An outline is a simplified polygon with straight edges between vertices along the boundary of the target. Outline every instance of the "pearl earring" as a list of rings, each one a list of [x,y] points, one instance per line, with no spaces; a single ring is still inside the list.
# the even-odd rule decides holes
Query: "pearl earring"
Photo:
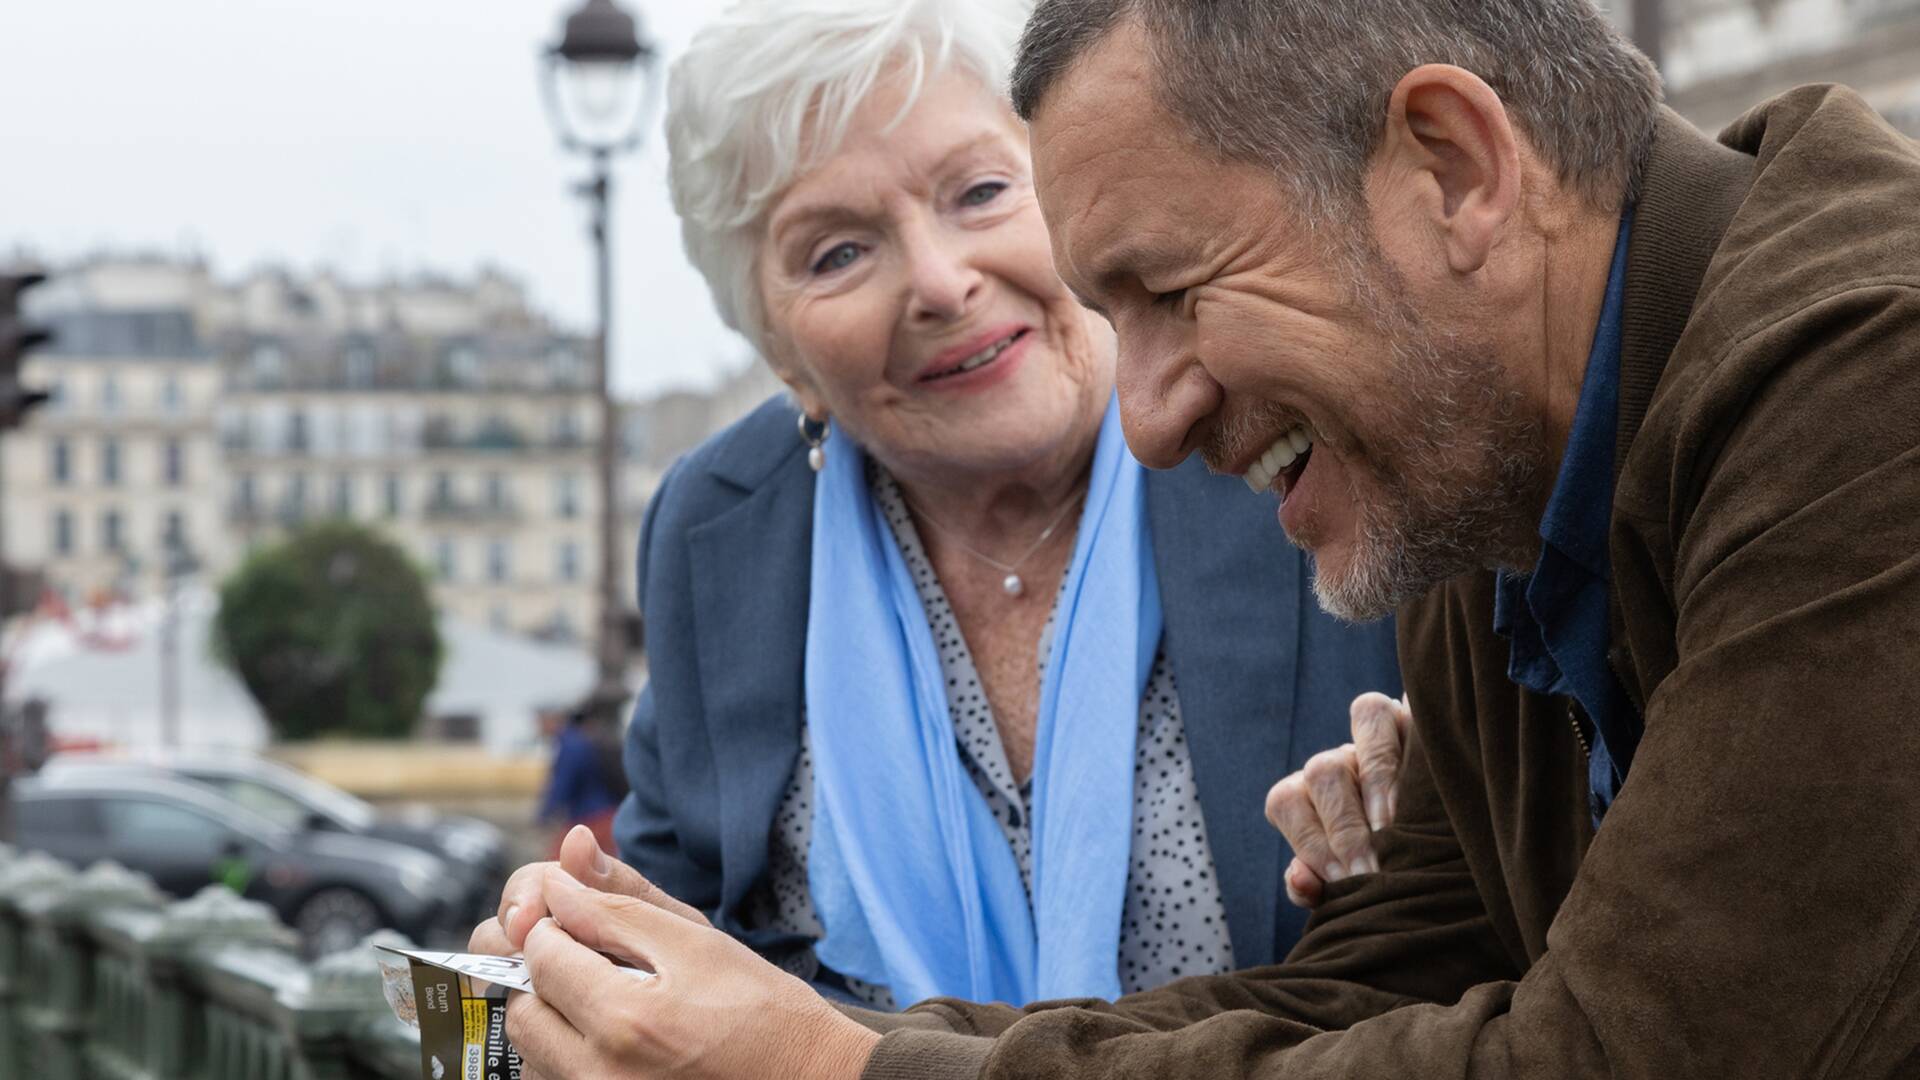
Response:
[[[801,439],[809,448],[807,457],[809,465],[814,472],[818,473],[824,468],[825,462],[824,445],[828,438],[830,431],[826,420],[814,420],[803,411],[798,416],[798,428]]]

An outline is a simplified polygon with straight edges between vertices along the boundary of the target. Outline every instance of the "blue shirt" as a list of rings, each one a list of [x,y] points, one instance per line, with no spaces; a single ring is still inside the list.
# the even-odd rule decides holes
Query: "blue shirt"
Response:
[[[1623,783],[1642,730],[1641,720],[1625,696],[1607,660],[1610,641],[1608,537],[1612,512],[1625,262],[1633,210],[1629,206],[1620,223],[1601,315],[1598,321],[1566,450],[1540,529],[1541,557],[1531,575],[1498,574],[1494,607],[1495,631],[1511,641],[1509,676],[1516,684],[1538,693],[1571,697],[1593,722],[1589,760],[1590,808],[1596,830]]]

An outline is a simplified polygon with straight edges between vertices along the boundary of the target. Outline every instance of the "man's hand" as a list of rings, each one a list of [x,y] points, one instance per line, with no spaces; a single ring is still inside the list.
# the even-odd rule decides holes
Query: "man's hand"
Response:
[[[1303,769],[1284,778],[1270,790],[1265,808],[1269,821],[1283,833],[1296,854],[1284,877],[1288,899],[1298,906],[1312,908],[1320,902],[1324,884],[1380,869],[1371,845],[1372,833],[1389,825],[1395,816],[1400,768],[1412,716],[1405,699],[1395,700],[1377,692],[1357,697],[1349,710],[1353,742],[1315,755]]]
[[[537,996],[515,992],[508,1006],[507,1032],[534,1075],[549,1078],[591,1077],[606,1080],[746,1080],[769,1076],[787,1080],[857,1080],[879,1037],[839,1012],[802,982],[776,968],[727,935],[650,901],[589,888],[560,866],[548,864],[521,881],[536,886],[539,896],[522,900],[547,912],[525,935],[524,953]],[[655,973],[648,979],[615,964],[609,956]]]
[[[532,927],[548,915],[541,882],[549,867],[557,867],[577,881],[597,890],[643,901],[703,927],[710,925],[702,912],[669,896],[631,867],[601,851],[590,829],[583,825],[575,826],[562,841],[559,862],[530,863],[516,871],[505,884],[496,919],[484,921],[472,934],[470,950],[507,956],[521,950]]]

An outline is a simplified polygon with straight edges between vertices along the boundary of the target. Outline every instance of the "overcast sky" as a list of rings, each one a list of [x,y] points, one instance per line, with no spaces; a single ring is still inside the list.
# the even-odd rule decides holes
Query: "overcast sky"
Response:
[[[536,303],[571,327],[585,330],[592,307],[584,206],[567,192],[584,165],[558,149],[539,100],[536,55],[576,0],[0,0],[0,257],[19,247],[54,261],[101,250],[203,253],[227,279],[259,263],[336,268],[356,280],[429,269],[463,276],[491,262],[524,279]],[[699,278],[685,262],[665,189],[664,153],[656,120],[645,148],[618,166],[615,209],[615,387],[629,396],[708,383],[749,356],[745,343],[720,326]],[[625,0],[672,57],[726,0]]]

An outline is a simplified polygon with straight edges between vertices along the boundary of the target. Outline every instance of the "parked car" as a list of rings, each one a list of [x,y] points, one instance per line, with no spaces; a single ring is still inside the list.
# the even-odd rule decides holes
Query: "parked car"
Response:
[[[132,759],[79,755],[56,755],[44,766],[43,775],[57,778],[114,771],[175,776],[211,789],[287,829],[345,833],[389,841],[426,851],[447,860],[465,880],[461,912],[470,924],[492,914],[513,861],[502,830],[477,818],[442,814],[422,805],[384,811],[340,789],[285,765],[248,753],[196,753]]]
[[[213,882],[224,883],[248,898],[264,901],[300,933],[308,953],[316,956],[351,946],[374,929],[391,926],[424,943],[463,940],[469,925],[465,879],[447,859],[409,846],[367,836],[284,826],[200,785],[160,775],[140,775],[131,770],[96,770],[38,777],[15,784],[12,795],[17,847],[45,852],[80,867],[106,858],[151,876],[164,892],[183,898]]]

